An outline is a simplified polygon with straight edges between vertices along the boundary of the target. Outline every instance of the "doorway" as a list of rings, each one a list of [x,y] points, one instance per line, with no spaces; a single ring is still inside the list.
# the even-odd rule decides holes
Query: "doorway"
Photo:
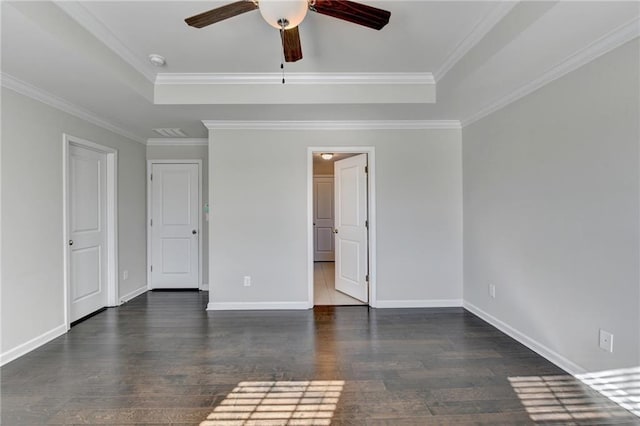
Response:
[[[63,138],[63,211],[65,306],[65,321],[68,330],[71,324],[108,306],[117,306],[118,292],[117,244],[117,150],[65,134]]]
[[[372,147],[321,147],[308,149],[309,253],[309,306],[320,305],[375,305],[375,299],[375,216],[374,205],[375,195],[372,191],[375,187],[374,170],[374,151]],[[320,157],[324,152],[325,158]]]
[[[148,165],[148,277],[149,289],[200,289],[202,285],[202,239],[200,235],[202,227],[202,217],[200,210],[202,194],[201,160],[149,160]]]

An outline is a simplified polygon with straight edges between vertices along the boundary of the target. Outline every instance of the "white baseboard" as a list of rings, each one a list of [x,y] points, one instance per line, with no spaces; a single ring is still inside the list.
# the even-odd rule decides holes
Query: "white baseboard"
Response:
[[[120,304],[121,304],[125,303],[138,296],[148,291],[148,289],[146,285],[143,286],[125,295],[120,298]]]
[[[528,336],[474,305],[464,300],[464,308],[495,327],[551,362],[574,376],[586,373],[585,369],[576,364],[554,351]]]
[[[375,308],[426,308],[449,307],[462,307],[463,303],[462,299],[435,299],[431,300],[377,300]]]
[[[303,302],[209,302],[206,310],[304,310],[309,309],[309,303],[305,301]]]
[[[62,335],[67,332],[67,327],[65,323],[47,332],[11,349],[0,354],[0,367],[20,357],[37,348]]]

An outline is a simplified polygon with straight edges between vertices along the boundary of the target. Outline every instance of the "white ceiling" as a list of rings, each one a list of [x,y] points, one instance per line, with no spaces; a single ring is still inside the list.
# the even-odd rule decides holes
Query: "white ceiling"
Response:
[[[378,31],[315,13],[309,12],[300,27],[304,60],[286,65],[287,70],[293,72],[423,72],[435,70],[481,18],[495,6],[494,2],[471,2],[371,1],[366,4],[392,11],[390,22],[383,30]],[[195,73],[210,72],[262,72],[279,71],[281,52],[279,33],[265,22],[257,10],[199,29],[188,27],[184,22],[184,18],[222,5],[230,1],[166,2],[97,2],[85,2],[86,9],[103,23],[139,58],[145,58],[151,53],[159,53],[167,58],[167,66],[161,72]]]
[[[311,13],[300,27],[304,60],[286,66],[287,72],[389,72],[393,73],[432,72],[437,76],[437,104],[250,105],[153,105],[153,74],[158,71],[145,61],[150,52],[165,55],[169,64],[160,71],[164,73],[201,73],[274,72],[279,70],[280,52],[277,32],[262,21],[259,12],[251,12],[200,30],[186,26],[182,19],[226,2],[167,2],[163,1],[117,2],[63,2],[60,7],[48,2],[2,2],[2,71],[42,90],[72,103],[144,139],[158,136],[150,130],[156,127],[180,127],[191,137],[204,137],[207,133],[200,120],[411,120],[464,119],[513,92],[606,37],[640,15],[638,2],[524,2],[518,4],[480,1],[464,2],[413,1],[365,2],[392,11],[390,24],[379,32],[342,21]]]
[[[359,154],[357,153],[333,153],[333,157],[328,160],[323,159],[320,152],[313,152],[313,168],[322,168],[323,170],[327,168],[327,164],[333,165],[337,161],[348,158]]]

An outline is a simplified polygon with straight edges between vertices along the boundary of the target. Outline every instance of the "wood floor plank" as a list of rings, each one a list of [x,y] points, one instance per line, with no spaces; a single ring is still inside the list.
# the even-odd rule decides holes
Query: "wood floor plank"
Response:
[[[206,312],[207,292],[149,292],[120,307],[107,310],[72,328],[70,332],[0,369],[1,389],[0,423],[10,425],[77,424],[156,424],[197,425],[206,420],[210,425],[235,424],[228,419],[241,418],[238,424],[267,426],[272,424],[391,425],[421,425],[638,424],[639,419],[580,383],[527,348],[461,308],[374,310],[365,306],[343,307],[318,307],[309,311]]]

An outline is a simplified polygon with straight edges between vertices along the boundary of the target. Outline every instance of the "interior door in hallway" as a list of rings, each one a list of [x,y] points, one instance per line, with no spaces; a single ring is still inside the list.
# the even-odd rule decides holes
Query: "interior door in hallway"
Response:
[[[106,306],[107,302],[107,189],[106,154],[82,146],[70,145],[69,150],[69,281],[70,322],[75,321]]]
[[[314,216],[314,261],[319,262],[334,261],[334,236],[333,232],[334,226],[334,178],[329,177],[313,177],[314,187],[313,186],[314,195],[313,205]]]
[[[175,164],[153,163],[152,167],[151,194],[151,272],[151,288],[199,288],[199,175],[198,164]]]
[[[335,195],[335,289],[364,302],[368,302],[368,265],[367,194],[367,154],[360,154],[334,163]]]

